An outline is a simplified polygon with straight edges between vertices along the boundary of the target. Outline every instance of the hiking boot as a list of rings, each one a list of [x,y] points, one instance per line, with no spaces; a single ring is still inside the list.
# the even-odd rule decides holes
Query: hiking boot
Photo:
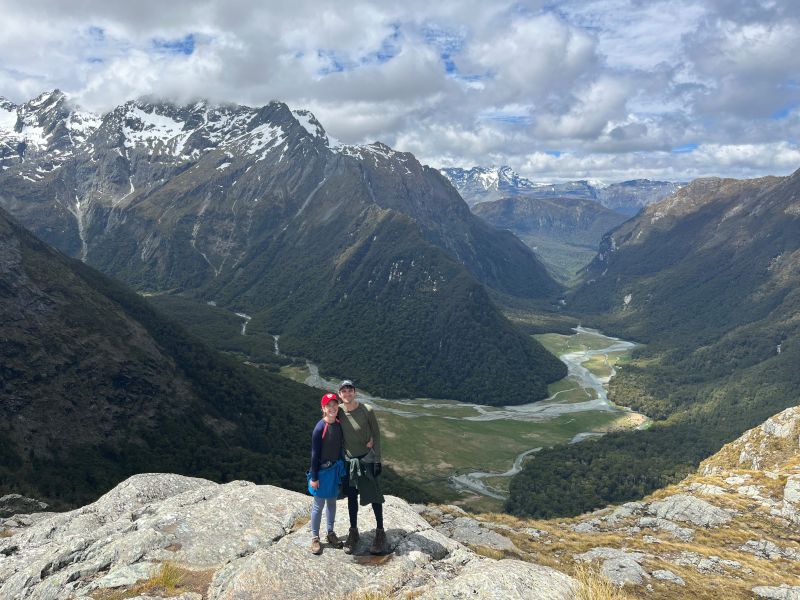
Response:
[[[359,533],[357,528],[351,527],[349,530],[347,538],[344,544],[344,552],[347,554],[352,554],[359,540]]]
[[[322,548],[319,537],[313,537],[311,543],[310,550],[312,554],[319,555],[322,553]]]
[[[386,538],[384,529],[375,529],[375,536],[369,550],[370,554],[376,555],[380,555],[385,553],[385,546]]]
[[[337,536],[334,531],[329,531],[327,534],[327,541],[333,548],[340,549],[343,547],[343,543]]]

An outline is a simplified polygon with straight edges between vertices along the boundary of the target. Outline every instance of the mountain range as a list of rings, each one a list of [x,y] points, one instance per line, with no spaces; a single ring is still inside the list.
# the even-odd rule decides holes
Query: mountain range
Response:
[[[395,151],[382,144],[343,146],[329,139],[320,123],[308,111],[293,111],[278,101],[259,108],[198,102],[182,106],[150,99],[133,100],[100,116],[73,107],[65,95],[55,90],[22,105],[0,103],[0,205],[45,242],[104,271],[141,291],[178,294],[252,316],[251,329],[281,336],[282,351],[318,361],[324,372],[350,377],[379,394],[479,399],[486,403],[517,404],[546,396],[546,384],[563,376],[564,365],[503,318],[488,293],[549,305],[562,290],[529,248],[508,232],[496,231],[475,216],[440,172],[422,165],[411,155]]]
[[[629,217],[637,213],[642,207],[659,200],[675,192],[683,184],[664,181],[653,181],[646,179],[638,179],[608,184],[599,181],[579,180],[560,183],[548,183],[534,182],[516,173],[509,166],[495,167],[481,167],[477,166],[469,169],[457,168],[445,168],[441,170],[471,207],[480,203],[504,198],[522,196],[532,198],[549,199],[568,198],[590,200],[597,202],[610,209]]]

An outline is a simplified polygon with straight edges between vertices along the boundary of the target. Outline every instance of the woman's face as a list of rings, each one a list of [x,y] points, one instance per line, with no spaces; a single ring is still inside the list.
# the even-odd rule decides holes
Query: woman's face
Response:
[[[339,406],[338,402],[332,401],[327,403],[324,407],[322,407],[323,416],[335,418],[338,414]]]

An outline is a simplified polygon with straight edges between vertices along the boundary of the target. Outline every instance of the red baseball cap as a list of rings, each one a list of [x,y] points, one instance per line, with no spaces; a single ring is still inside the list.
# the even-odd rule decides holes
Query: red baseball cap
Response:
[[[334,401],[338,403],[339,399],[335,393],[329,393],[322,396],[320,404],[323,408],[329,403]]]

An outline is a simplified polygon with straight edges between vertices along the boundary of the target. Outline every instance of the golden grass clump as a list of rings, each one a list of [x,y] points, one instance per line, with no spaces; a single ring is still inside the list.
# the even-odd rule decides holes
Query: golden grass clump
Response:
[[[161,566],[157,573],[148,580],[149,585],[153,588],[157,589],[161,589],[169,593],[173,592],[183,583],[184,575],[183,571],[177,567],[173,562],[165,561]]]
[[[469,545],[470,549],[474,551],[478,555],[496,560],[504,559],[506,555],[503,551],[492,548],[488,546],[480,545]]]
[[[184,592],[196,592],[205,595],[213,577],[214,569],[202,570],[194,570],[183,568],[170,561],[166,561],[161,564],[151,577],[127,589],[102,589],[93,591],[90,596],[97,600],[123,600],[143,595],[153,595],[167,597],[178,595]]]
[[[578,581],[579,585],[577,592],[576,600],[633,600],[633,596],[628,595],[622,588],[612,583],[589,565],[581,563],[576,566],[574,577]]]

